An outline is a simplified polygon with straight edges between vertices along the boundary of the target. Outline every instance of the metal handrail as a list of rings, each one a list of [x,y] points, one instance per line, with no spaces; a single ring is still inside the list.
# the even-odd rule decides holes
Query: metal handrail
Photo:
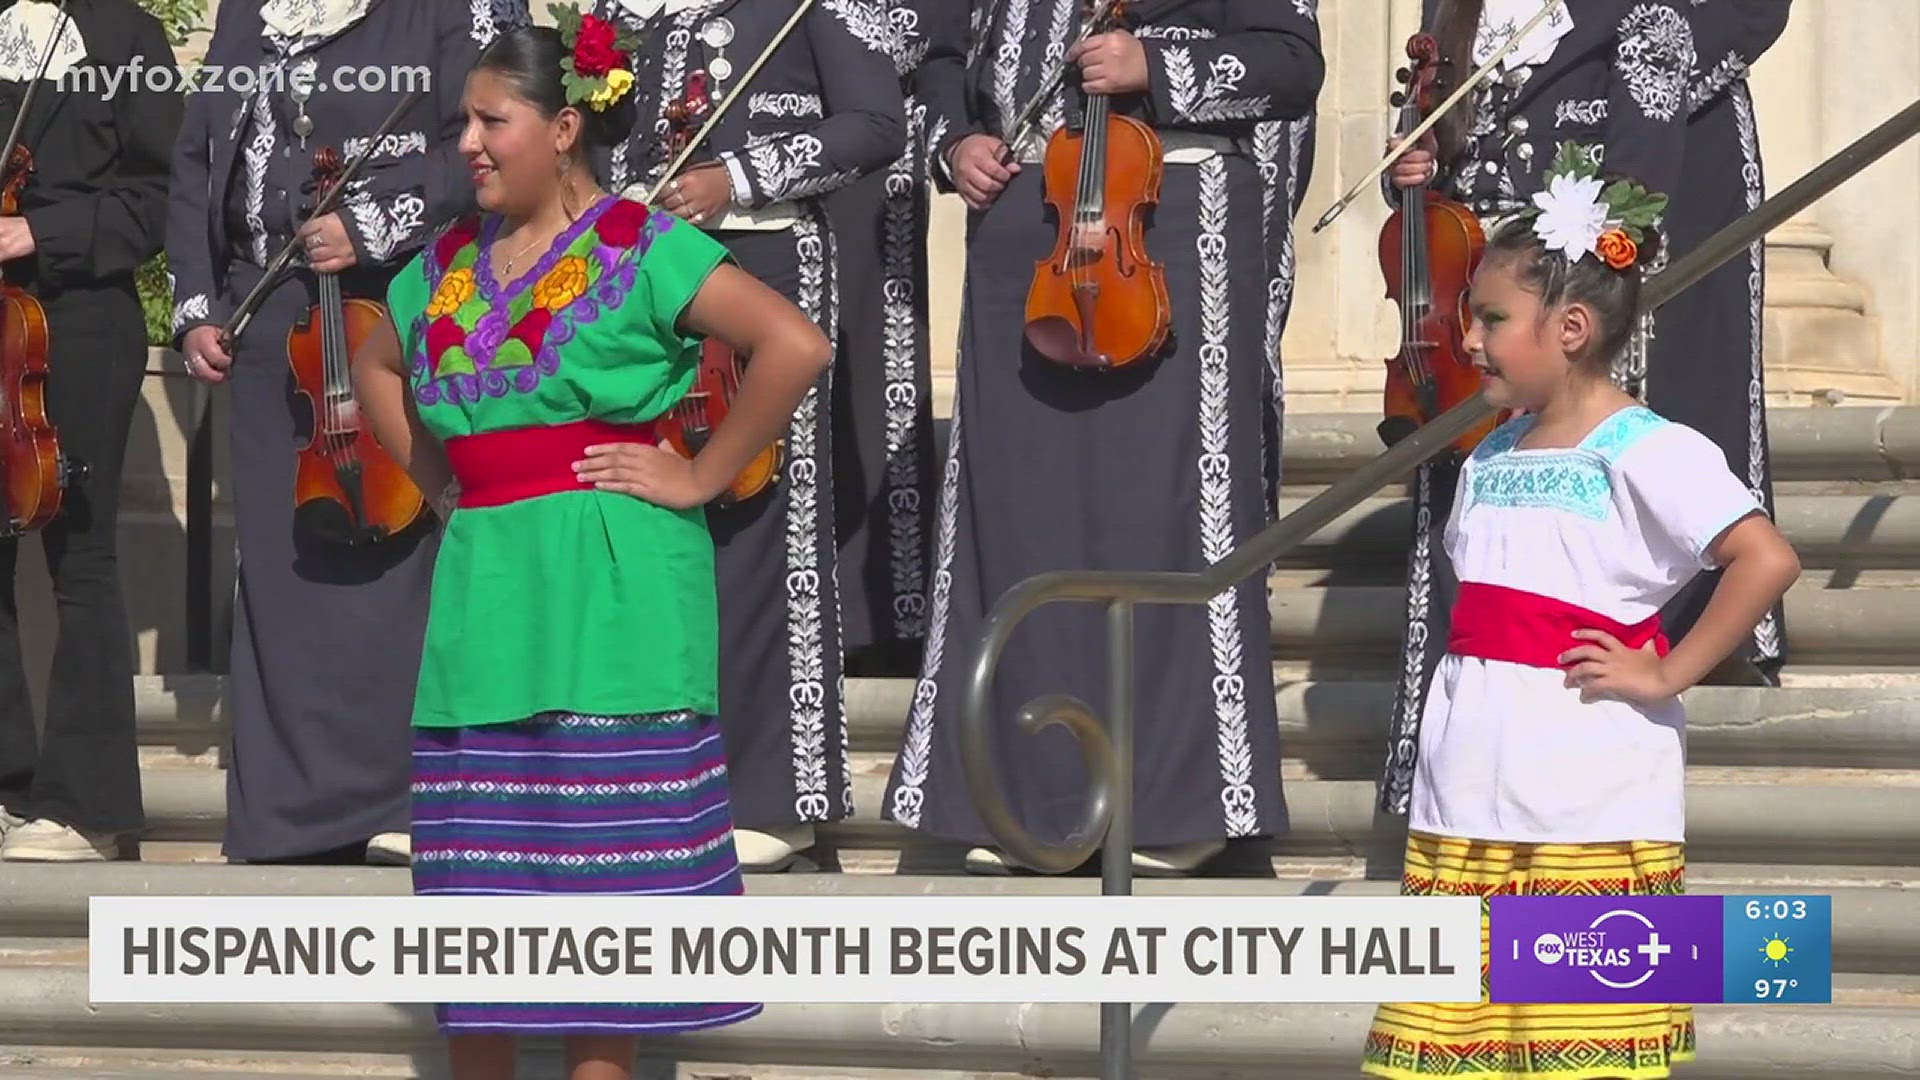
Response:
[[[1388,484],[1445,450],[1495,410],[1478,394],[1424,426],[1201,571],[1055,571],[1028,578],[1005,593],[989,615],[962,689],[961,736],[966,787],[983,822],[1013,860],[1048,873],[1067,873],[1101,850],[1103,895],[1129,895],[1132,887],[1133,609],[1138,604],[1199,605],[1265,568]],[[1028,735],[1057,724],[1069,730],[1079,744],[1091,782],[1080,826],[1062,843],[1043,843],[1028,832],[1010,809],[994,769],[989,708],[997,664],[1018,624],[1035,609],[1059,601],[1105,601],[1108,607],[1108,719],[1105,725],[1085,702],[1064,693],[1038,698],[1021,708],[1017,725]],[[1642,297],[1643,313],[1659,307],[1920,131],[1919,100],[1712,236],[1649,281]],[[1131,1012],[1128,1004],[1104,1003],[1101,1007],[1102,1080],[1128,1080],[1131,1076]]]

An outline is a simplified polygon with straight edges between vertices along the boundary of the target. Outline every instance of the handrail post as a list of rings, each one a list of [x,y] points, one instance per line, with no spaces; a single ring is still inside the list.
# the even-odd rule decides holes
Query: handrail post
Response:
[[[1103,846],[1102,889],[1103,896],[1129,896],[1132,890],[1135,669],[1134,604],[1121,598],[1109,603],[1107,615],[1109,680],[1106,729],[1114,751],[1112,759],[1112,815]],[[1102,1080],[1133,1080],[1131,1025],[1131,1003],[1102,1003],[1100,1009]]]
[[[198,673],[210,673],[213,667],[212,594],[212,517],[214,458],[211,389],[197,380],[192,383],[191,430],[187,461],[185,584],[186,653],[188,670]]]

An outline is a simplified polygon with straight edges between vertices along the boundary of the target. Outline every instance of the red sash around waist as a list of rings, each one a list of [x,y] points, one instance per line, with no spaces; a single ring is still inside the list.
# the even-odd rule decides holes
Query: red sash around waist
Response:
[[[1601,630],[1615,637],[1626,647],[1638,649],[1653,641],[1658,655],[1666,656],[1670,647],[1658,614],[1630,626],[1584,608],[1538,594],[1491,584],[1463,582],[1453,611],[1448,649],[1453,654],[1543,668],[1561,668],[1560,655],[1586,642],[1572,637],[1576,630]]]
[[[449,438],[445,443],[451,467],[461,487],[460,508],[490,507],[559,492],[590,489],[574,472],[574,464],[586,456],[586,447],[609,443],[659,443],[656,424],[622,425],[593,419],[559,425],[523,428]]]

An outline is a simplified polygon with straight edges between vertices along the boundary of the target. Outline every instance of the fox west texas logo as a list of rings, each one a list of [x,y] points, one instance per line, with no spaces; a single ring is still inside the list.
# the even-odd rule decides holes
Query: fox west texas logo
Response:
[[[1613,909],[1597,917],[1587,927],[1542,933],[1534,939],[1532,950],[1535,961],[1544,965],[1583,969],[1599,983],[1614,990],[1631,990],[1655,976],[1663,959],[1673,952],[1673,946],[1661,940],[1655,923],[1642,913],[1626,909]]]

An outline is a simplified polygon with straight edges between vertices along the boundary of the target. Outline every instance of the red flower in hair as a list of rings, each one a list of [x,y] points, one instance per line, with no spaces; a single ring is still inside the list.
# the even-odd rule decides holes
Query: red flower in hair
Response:
[[[598,77],[624,65],[625,58],[617,47],[617,29],[613,24],[591,15],[583,15],[576,38],[574,49],[574,71],[580,77]]]

